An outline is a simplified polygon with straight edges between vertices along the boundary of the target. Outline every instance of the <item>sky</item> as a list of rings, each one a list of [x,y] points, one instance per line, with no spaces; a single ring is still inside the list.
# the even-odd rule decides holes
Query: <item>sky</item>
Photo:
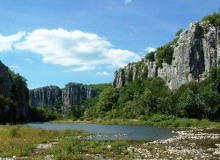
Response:
[[[220,4],[220,0],[121,0],[6,0],[0,0],[0,60],[12,70],[27,79],[27,84],[29,89],[37,88],[50,85],[55,85],[63,88],[67,83],[72,82],[87,84],[110,83],[113,81],[115,71],[131,62],[136,62],[140,60],[148,53],[165,44],[173,40],[178,29],[187,29],[190,23],[195,21],[199,21],[205,16],[219,11]]]

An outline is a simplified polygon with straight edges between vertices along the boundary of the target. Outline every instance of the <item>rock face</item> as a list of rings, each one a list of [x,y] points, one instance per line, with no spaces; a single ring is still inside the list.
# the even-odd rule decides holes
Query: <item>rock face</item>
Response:
[[[29,96],[30,98],[29,103],[31,106],[38,107],[38,106],[43,107],[53,107],[55,103],[58,98],[61,98],[62,113],[64,114],[68,114],[69,111],[72,106],[77,105],[81,103],[85,100],[89,99],[97,95],[97,91],[94,89],[88,86],[80,84],[72,83],[70,83],[66,85],[64,89],[60,89],[59,87],[55,86],[50,86],[34,89],[30,90],[29,92]]]
[[[210,25],[205,28],[204,26],[204,22],[194,22],[189,25],[189,29],[182,31],[176,43],[173,47],[174,51],[173,54],[172,63],[168,64],[164,62],[162,63],[162,67],[157,67],[157,54],[155,54],[154,62],[149,60],[150,59],[144,58],[140,62],[129,64],[115,72],[113,87],[118,88],[122,87],[127,83],[141,77],[160,77],[165,80],[167,85],[171,89],[177,88],[183,84],[187,83],[191,81],[201,81],[205,79],[209,74],[212,67],[216,67],[220,56],[220,48],[218,42],[219,35],[218,28],[214,26]]]
[[[55,86],[48,86],[40,88],[30,90],[29,92],[29,96],[30,98],[29,103],[31,106],[35,106],[50,107],[54,105],[56,99],[61,96],[62,92],[61,94],[61,89],[59,87]]]
[[[14,123],[18,122],[25,121],[27,117],[28,107],[28,102],[29,98],[28,93],[28,89],[26,84],[26,80],[21,76],[20,75],[13,72],[6,66],[0,61],[0,94],[4,97],[1,99],[0,114],[0,123]]]
[[[91,98],[97,95],[97,91],[90,87],[85,85],[74,83],[70,83],[65,86],[65,87],[62,91],[62,105],[63,103],[62,109],[62,113],[64,114],[68,114],[71,108],[71,106],[78,105],[83,102],[83,101]]]
[[[12,84],[12,80],[9,73],[9,68],[7,67],[0,61],[0,94],[1,94],[5,97],[10,97],[11,95]]]
[[[68,83],[62,91],[62,101],[64,106],[71,106],[79,104],[83,101],[91,98],[97,95],[97,91],[88,86],[87,86],[80,84],[72,83]]]

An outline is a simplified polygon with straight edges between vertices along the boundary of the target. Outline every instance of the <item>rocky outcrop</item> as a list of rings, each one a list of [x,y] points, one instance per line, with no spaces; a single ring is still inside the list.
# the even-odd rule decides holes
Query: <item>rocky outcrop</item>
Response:
[[[11,77],[9,73],[9,68],[7,67],[0,61],[0,94],[4,96],[5,97],[9,97],[11,96],[12,82],[12,81]]]
[[[0,93],[1,97],[0,114],[0,123],[11,123],[22,122],[26,120],[28,111],[28,100],[29,100],[27,84],[26,83],[26,79],[21,76],[18,74],[16,74],[12,71],[0,61]]]
[[[59,87],[55,86],[47,86],[45,87],[39,88],[30,90],[29,92],[29,96],[30,98],[29,103],[31,106],[35,106],[36,108],[36,106],[47,107],[52,107],[54,104],[56,99],[62,95],[61,90]]]
[[[122,87],[127,83],[141,77],[160,77],[166,81],[167,86],[172,89],[178,88],[180,86],[191,81],[201,81],[205,79],[209,74],[212,67],[216,67],[220,56],[220,48],[217,42],[219,37],[218,28],[212,25],[206,26],[205,28],[204,22],[195,22],[190,24],[188,30],[183,30],[176,42],[173,46],[173,52],[172,63],[170,64],[163,62],[161,67],[157,65],[157,53],[155,53],[154,61],[150,61],[150,60],[146,58],[147,56],[139,62],[130,64],[122,68],[115,72],[113,87],[118,88]]]
[[[85,100],[89,99],[97,95],[97,91],[94,89],[88,86],[80,84],[74,83],[70,83],[65,86],[65,87],[62,91],[62,101],[64,106],[71,106],[76,105],[81,103]]]
[[[84,101],[89,99],[97,95],[98,92],[94,89],[88,86],[82,84],[74,83],[70,83],[65,86],[65,87],[62,91],[62,104],[63,104],[62,108],[62,112],[63,114],[67,114],[69,113],[72,106],[79,105]]]
[[[65,88],[61,89],[59,87],[55,86],[50,86],[34,89],[30,90],[29,92],[29,96],[30,98],[29,103],[31,106],[38,107],[54,107],[55,105],[56,100],[58,100],[60,98],[61,107],[60,105],[63,114],[68,114],[70,110],[71,107],[82,103],[84,101],[93,97],[97,95],[97,91],[89,86],[81,84],[74,83],[70,83],[66,85]]]

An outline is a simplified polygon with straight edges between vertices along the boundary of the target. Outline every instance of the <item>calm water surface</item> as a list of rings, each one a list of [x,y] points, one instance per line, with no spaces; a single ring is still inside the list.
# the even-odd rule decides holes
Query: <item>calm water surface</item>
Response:
[[[79,130],[92,133],[93,134],[92,139],[101,140],[145,140],[150,141],[158,139],[164,139],[169,138],[173,136],[172,129],[153,126],[142,126],[122,125],[110,125],[90,124],[74,124],[44,123],[29,123],[25,125],[46,129],[49,130],[57,129],[55,130],[63,130],[67,129],[74,130]]]

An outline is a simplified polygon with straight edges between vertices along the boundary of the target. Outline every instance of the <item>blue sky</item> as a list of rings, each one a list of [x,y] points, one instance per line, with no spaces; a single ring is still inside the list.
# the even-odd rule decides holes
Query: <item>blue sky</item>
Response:
[[[136,62],[145,56],[148,52],[169,42],[175,37],[175,34],[180,28],[187,29],[189,24],[194,21],[199,21],[205,16],[214,12],[218,12],[220,5],[220,0],[121,0],[6,0],[0,0],[0,60],[12,70],[26,78],[28,86],[31,89],[51,85],[56,85],[62,88],[69,82],[75,82],[87,84],[108,83],[113,81],[114,71],[130,62]]]

